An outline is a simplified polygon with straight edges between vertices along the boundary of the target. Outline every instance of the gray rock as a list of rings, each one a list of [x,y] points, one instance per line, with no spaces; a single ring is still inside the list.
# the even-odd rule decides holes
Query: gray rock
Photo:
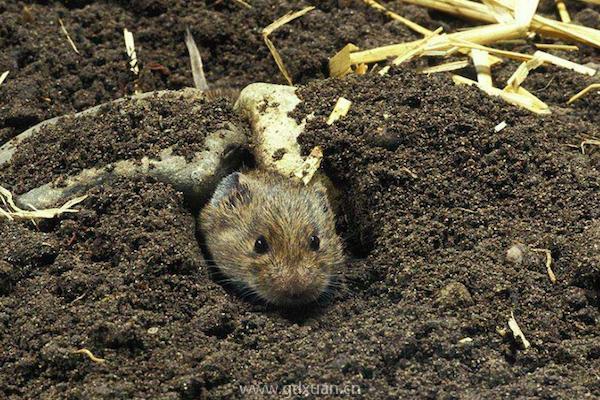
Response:
[[[31,190],[16,199],[17,204],[23,208],[32,207],[39,209],[49,208],[76,196],[84,194],[88,189],[118,177],[150,176],[167,183],[183,193],[187,200],[192,204],[200,204],[209,197],[220,178],[239,166],[242,160],[241,152],[248,146],[248,139],[244,129],[227,122],[224,128],[211,133],[206,137],[204,149],[196,154],[190,162],[183,157],[172,154],[172,148],[163,149],[158,159],[145,157],[141,160],[123,160],[98,168],[87,169],[76,175],[68,177],[64,185],[56,188],[51,182]],[[0,165],[10,161],[19,144],[25,139],[35,134],[48,125],[59,124],[64,117],[56,117],[36,125],[8,142],[0,148]],[[181,91],[163,91],[146,93],[137,96],[115,100],[112,104],[130,101],[138,101],[153,96],[182,95],[193,98],[199,98],[203,96],[202,92],[194,89],[185,89]],[[101,109],[103,104],[75,114],[75,118],[95,114]]]

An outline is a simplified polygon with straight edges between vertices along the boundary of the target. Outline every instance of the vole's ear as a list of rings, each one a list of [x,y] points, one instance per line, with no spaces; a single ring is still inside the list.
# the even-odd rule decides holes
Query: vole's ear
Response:
[[[249,181],[247,177],[239,172],[235,172],[223,178],[217,187],[210,202],[212,206],[217,206],[224,202],[233,207],[243,204],[247,204],[251,201],[252,197],[251,191],[249,185]]]

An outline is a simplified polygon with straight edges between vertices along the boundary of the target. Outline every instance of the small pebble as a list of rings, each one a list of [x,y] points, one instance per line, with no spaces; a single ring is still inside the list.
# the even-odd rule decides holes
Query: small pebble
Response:
[[[506,253],[506,260],[516,265],[518,265],[522,264],[523,260],[523,253],[522,246],[520,245],[513,245],[508,249]]]
[[[440,305],[445,306],[452,308],[456,308],[458,306],[463,306],[470,305],[474,303],[473,299],[469,291],[465,285],[459,282],[451,281],[439,291],[436,301],[436,303]]]

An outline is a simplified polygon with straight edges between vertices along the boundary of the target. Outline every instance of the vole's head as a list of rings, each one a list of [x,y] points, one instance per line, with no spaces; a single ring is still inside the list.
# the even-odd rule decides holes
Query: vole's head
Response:
[[[329,288],[335,268],[344,261],[341,241],[335,231],[334,217],[327,199],[325,188],[318,186],[303,186],[275,174],[249,174],[233,173],[222,180],[209,203],[201,213],[200,224],[206,243],[215,263],[232,282],[249,290],[269,303],[288,306],[310,303],[318,299]]]

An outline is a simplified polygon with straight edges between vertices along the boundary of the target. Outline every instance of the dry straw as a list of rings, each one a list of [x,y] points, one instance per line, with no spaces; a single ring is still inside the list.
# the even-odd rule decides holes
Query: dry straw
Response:
[[[326,122],[328,125],[332,125],[336,121],[347,114],[351,106],[352,102],[348,100],[343,97],[339,97],[331,113]]]
[[[551,251],[547,249],[539,249],[535,248],[531,251],[537,252],[544,253],[546,258],[546,268],[548,276],[550,280],[553,284],[557,282],[557,278],[552,269],[552,264],[553,260],[552,258]]]
[[[202,60],[194,39],[188,27],[187,29],[186,27],[185,42],[190,58],[191,65],[193,78],[195,87],[200,90],[204,91],[208,90],[208,86],[206,78],[204,73]]]
[[[600,94],[600,83],[593,83],[588,86],[573,96],[568,100],[567,104],[570,104],[574,102],[595,89],[598,89]]]
[[[469,56],[477,72],[477,81],[456,75],[452,77],[455,83],[477,86],[489,95],[500,97],[509,103],[526,109],[538,114],[550,114],[550,108],[522,86],[531,71],[543,64],[551,64],[593,77],[597,70],[540,50],[530,54],[494,48],[495,44],[508,44],[527,43],[533,32],[543,35],[600,47],[600,31],[563,21],[552,20],[536,14],[538,1],[485,0],[481,3],[468,0],[405,0],[406,2],[446,12],[466,18],[481,21],[489,24],[448,34],[441,33],[440,29],[432,32],[413,23],[407,23],[406,19],[372,0],[362,0],[367,4],[394,19],[403,22],[412,29],[425,36],[421,39],[404,43],[399,43],[363,50],[352,44],[347,44],[329,60],[330,76],[340,76],[357,71],[358,65],[384,61],[392,57],[395,66],[418,57],[446,57],[463,54]],[[510,78],[503,90],[493,87],[492,66],[504,60],[505,58],[523,62]],[[459,60],[424,69],[418,72],[428,73],[450,71],[466,67],[465,60]],[[536,44],[537,48],[544,50],[562,50],[575,51],[579,49],[576,45],[557,44]],[[594,86],[573,97],[571,103],[595,87]],[[386,66],[379,71],[379,75],[385,75],[390,67]]]
[[[270,34],[282,26],[297,18],[298,18],[311,11],[316,7],[310,6],[295,12],[291,12],[279,18],[263,29],[262,33],[264,41],[272,55],[280,71],[290,86],[294,84],[293,83],[289,73],[278,51],[269,37]]]
[[[600,31],[595,29],[560,21],[553,20],[537,15],[532,15],[530,29],[535,32],[545,36],[577,41],[595,46],[600,48]],[[418,5],[437,10],[461,17],[488,23],[497,22],[496,15],[490,11],[489,7],[485,4],[467,0],[403,0],[407,3]],[[516,13],[511,1],[507,0],[503,0],[494,2],[512,13]],[[516,1],[517,7],[527,7],[531,8],[534,4],[537,6],[538,1]]]
[[[575,45],[555,44],[535,43],[535,47],[544,50],[550,50],[569,51],[579,51],[579,47]]]
[[[585,154],[585,147],[586,145],[591,146],[600,146],[600,140],[594,139],[586,139],[581,142],[580,146],[582,154]]]
[[[23,210],[15,204],[12,193],[8,190],[1,186],[0,187],[0,201],[4,207],[0,207],[0,219],[17,220],[51,219],[64,213],[75,213],[79,210],[71,208],[75,205],[81,202],[87,198],[87,196],[83,196],[72,199],[66,202],[62,207],[38,210],[36,209],[30,210]]]
[[[530,347],[530,343],[525,337],[514,316],[514,314],[511,310],[511,316],[508,322],[508,326],[512,333],[513,337],[516,341],[520,342],[520,344],[524,350],[528,349]]]
[[[77,54],[80,54],[74,42],[68,32],[61,18],[58,19],[61,29],[63,33],[66,37],[70,45]]]
[[[0,76],[0,85],[2,85],[2,84],[8,75],[9,73],[8,69],[7,71],[3,72]]]
[[[477,75],[477,79],[480,85],[491,87],[493,86],[493,83],[491,73],[491,65],[488,52],[484,50],[472,49],[470,52],[471,57],[476,70]]]
[[[462,69],[470,65],[468,60],[460,60],[457,61],[445,63],[422,69],[419,72],[423,74],[429,74],[434,73],[447,72]]]
[[[430,30],[408,19],[401,16],[394,12],[389,10],[385,7],[376,1],[372,0],[363,0],[363,2],[375,9],[381,11],[387,15],[391,18],[400,22],[412,30],[423,35],[431,34]]]
[[[320,166],[323,158],[323,150],[319,145],[313,148],[308,156],[301,166],[298,167],[294,172],[294,176],[295,176],[303,181],[304,185],[308,185],[312,180]]]
[[[136,76],[139,74],[139,69],[133,34],[124,27],[124,38],[126,50],[129,59],[130,69]]]
[[[562,21],[566,23],[570,23],[571,22],[571,18],[567,9],[565,2],[562,0],[555,0],[555,3],[560,17]]]

